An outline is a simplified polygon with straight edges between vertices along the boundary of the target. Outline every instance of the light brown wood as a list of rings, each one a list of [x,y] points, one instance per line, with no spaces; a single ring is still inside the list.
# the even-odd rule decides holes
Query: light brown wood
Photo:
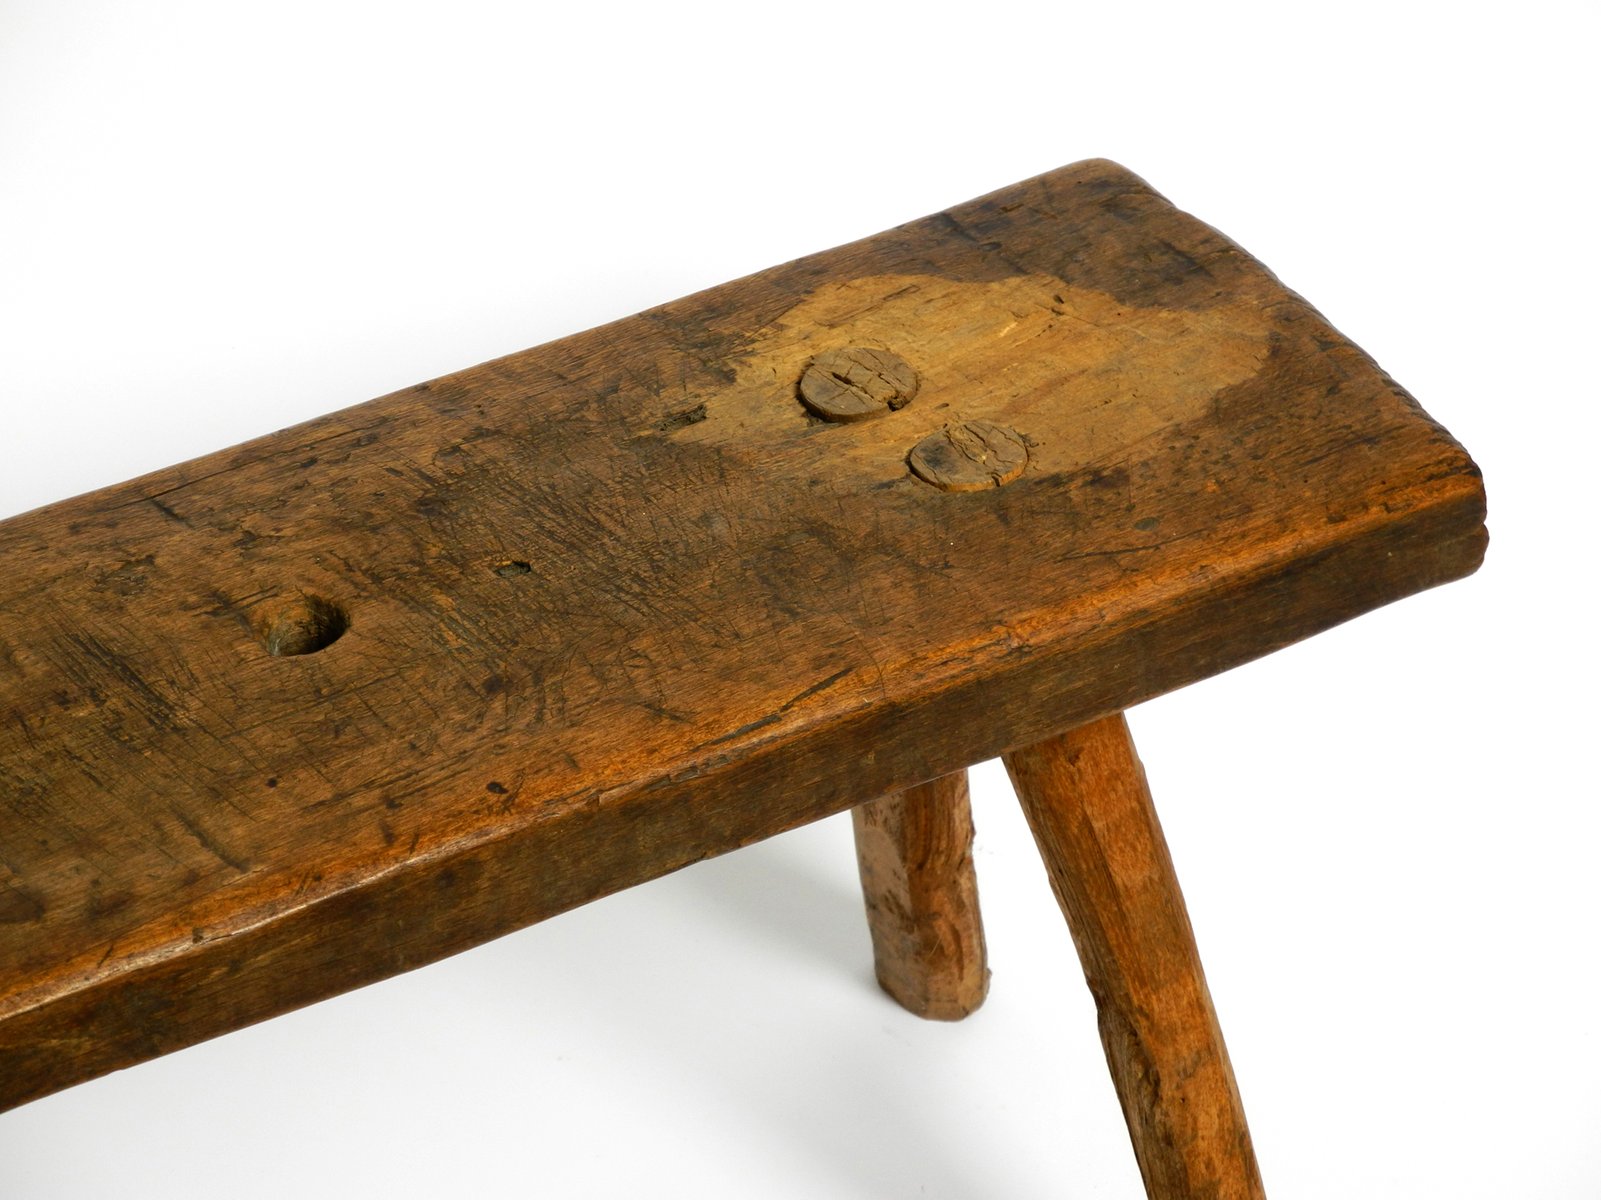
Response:
[[[1264,1194],[1238,1091],[1196,948],[1193,932],[1141,765],[1122,715],[1117,714],[1003,756],[1067,921],[1097,1007],[1101,1037],[1149,1196],[1154,1200],[1244,1200]]]
[[[1358,349],[1250,256],[1113,163],[1073,165],[861,241],[0,524],[0,1107],[440,958],[604,894],[943,774],[1218,671],[1476,567],[1484,550],[1482,483],[1468,455]],[[932,433],[984,420],[1025,443],[974,491],[945,491],[912,473],[907,456]],[[799,394],[807,365],[853,347],[893,354],[917,377],[916,391],[881,359],[868,375],[828,358],[883,411],[857,422],[819,420]]]
[[[873,947],[876,977],[885,991],[913,1014],[931,1019],[957,1020],[978,1009],[986,996],[989,976],[972,853],[973,830],[966,770],[857,806],[852,812],[860,873]]]

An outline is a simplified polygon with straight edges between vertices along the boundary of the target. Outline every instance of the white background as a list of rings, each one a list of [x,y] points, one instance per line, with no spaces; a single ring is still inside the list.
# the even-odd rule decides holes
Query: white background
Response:
[[[22,3],[0,1],[0,516],[110,483],[883,228],[1085,156],[1111,156],[1246,245],[1390,370],[1475,453],[1488,481],[1492,546],[1482,572],[1132,712],[1186,891],[1272,1196],[1283,1197],[1601,1197],[1599,790],[1595,781],[1596,121],[1595,6],[1141,5],[686,5]],[[0,1197],[1137,1197],[1139,1184],[1068,937],[1001,771],[991,763],[974,772],[980,878],[995,975],[988,1006],[959,1026],[920,1024],[875,990],[847,823],[837,819],[697,867],[428,968],[0,1115]]]

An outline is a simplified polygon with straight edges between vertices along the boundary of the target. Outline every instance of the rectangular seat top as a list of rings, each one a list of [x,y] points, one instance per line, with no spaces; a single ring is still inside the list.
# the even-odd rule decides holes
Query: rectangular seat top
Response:
[[[1477,567],[1484,549],[1482,484],[1468,455],[1376,365],[1244,251],[1110,162],[1068,167],[882,234],[0,524],[0,1107],[438,958],[579,903],[1152,697]]]

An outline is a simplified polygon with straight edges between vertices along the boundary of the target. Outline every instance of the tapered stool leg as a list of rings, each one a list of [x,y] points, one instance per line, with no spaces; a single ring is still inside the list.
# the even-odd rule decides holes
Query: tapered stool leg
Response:
[[[1098,1011],[1101,1037],[1149,1197],[1159,1200],[1262,1197],[1263,1190],[1242,1107],[1170,857],[1125,720],[1119,714],[1003,756],[1078,950]]]
[[[959,771],[913,788],[860,805],[852,811],[858,859],[879,984],[900,1004],[918,1016],[942,1020],[957,1020],[978,1008],[986,995],[989,977],[972,857],[973,832],[966,771]]]

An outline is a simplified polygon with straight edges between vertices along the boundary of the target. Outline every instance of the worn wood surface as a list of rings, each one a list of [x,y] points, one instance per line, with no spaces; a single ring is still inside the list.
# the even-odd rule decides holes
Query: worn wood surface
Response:
[[[1067,921],[1097,1007],[1101,1038],[1148,1193],[1152,1200],[1260,1200],[1263,1190],[1238,1091],[1201,966],[1187,912],[1145,778],[1122,714],[1118,713],[1003,756]]]
[[[885,991],[913,1014],[932,1019],[956,1021],[980,1007],[987,992],[989,976],[972,853],[973,831],[967,773],[963,770],[855,807],[852,814],[860,874],[874,954],[876,977]]]
[[[1383,603],[1474,570],[1484,550],[1482,486],[1468,455],[1369,359],[1243,251],[1114,164],[1093,161],[1056,171],[898,229],[0,524],[0,1104],[13,1104],[449,954],[616,889],[951,771],[1247,660]],[[800,401],[799,377],[820,354],[857,347],[893,352],[917,374],[916,394],[868,420],[828,422]],[[976,491],[944,490],[913,473],[907,457],[928,436],[980,420],[1015,431],[1027,450],[1022,472]]]

